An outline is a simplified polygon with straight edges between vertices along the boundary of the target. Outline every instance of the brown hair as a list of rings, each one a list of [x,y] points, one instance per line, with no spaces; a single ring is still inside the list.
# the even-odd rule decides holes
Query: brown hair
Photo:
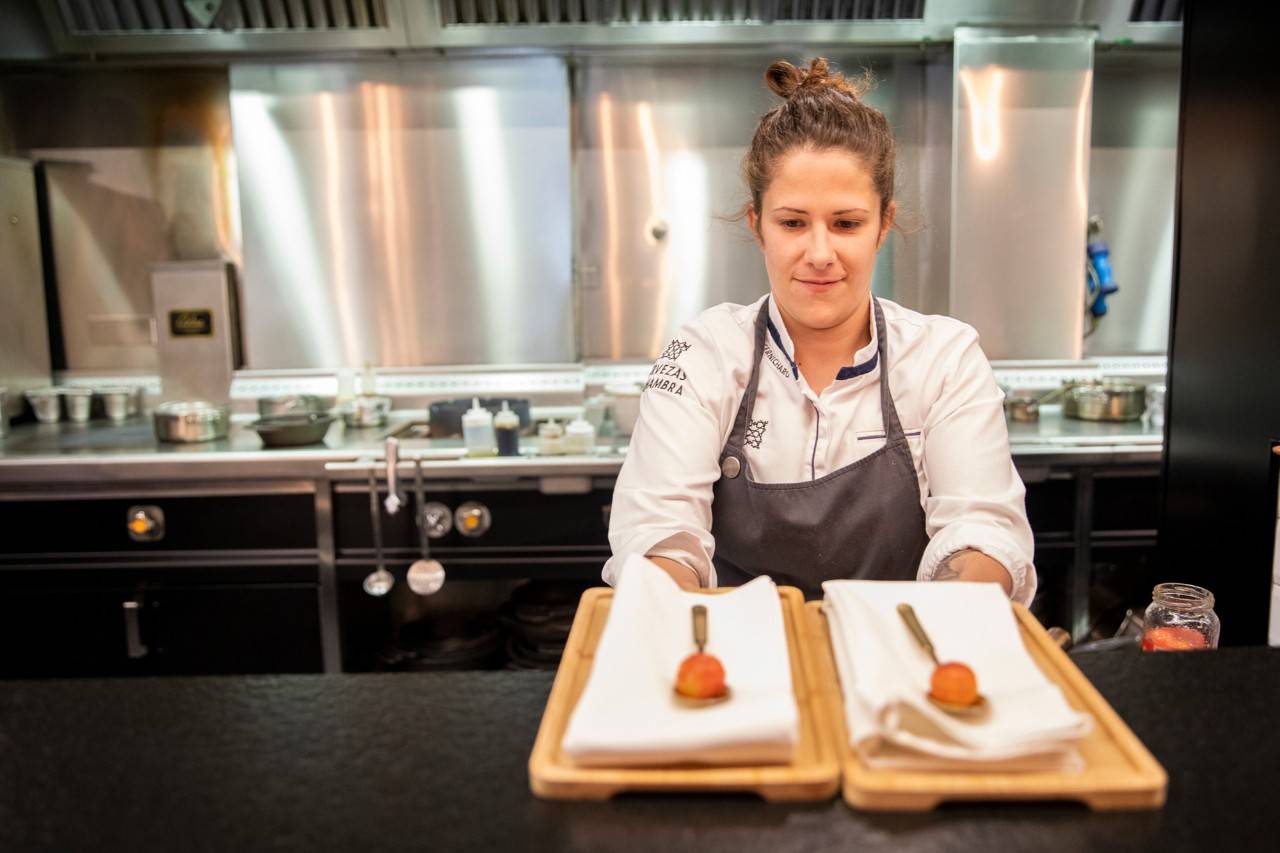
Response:
[[[743,163],[743,172],[751,197],[750,206],[758,216],[761,212],[762,196],[771,182],[779,159],[794,148],[843,150],[859,156],[868,168],[881,199],[880,213],[883,218],[894,195],[895,167],[895,141],[889,124],[883,113],[863,101],[862,96],[874,83],[869,71],[856,81],[830,70],[826,59],[817,57],[804,70],[782,60],[772,62],[765,74],[766,85],[776,94],[787,99],[761,116]]]

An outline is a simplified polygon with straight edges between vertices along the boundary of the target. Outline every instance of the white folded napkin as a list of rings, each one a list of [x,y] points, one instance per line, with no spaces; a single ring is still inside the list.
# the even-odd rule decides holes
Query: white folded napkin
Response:
[[[666,573],[644,558],[631,555],[624,564],[589,678],[569,721],[561,748],[577,765],[624,766],[690,763],[703,764],[789,763],[798,737],[798,713],[794,698],[784,622],[777,588],[769,577],[760,577],[731,592],[712,595],[684,592]],[[724,702],[699,709],[679,705],[672,691],[681,661],[697,650],[693,642],[691,608],[699,603],[708,609],[708,641],[705,651],[721,659],[732,696]]]
[[[828,622],[843,695],[851,744],[867,766],[909,769],[1080,770],[1083,765],[1073,744],[1091,731],[1091,716],[1071,709],[1060,689],[1038,669],[1023,645],[1009,602],[996,584],[951,582],[829,581],[823,584]],[[940,662],[961,661],[975,671],[980,691],[991,704],[989,712],[981,718],[958,718],[941,711],[926,700],[934,664],[914,640],[895,608],[904,601],[912,606],[933,643]]]

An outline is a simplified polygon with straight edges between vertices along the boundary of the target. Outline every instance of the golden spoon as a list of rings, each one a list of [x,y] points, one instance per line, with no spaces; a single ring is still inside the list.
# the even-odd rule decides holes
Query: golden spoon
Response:
[[[902,603],[897,606],[898,612],[917,642],[928,654],[936,666],[941,666],[933,646],[910,604]],[[930,693],[926,693],[927,699],[934,705],[944,711],[953,715],[975,717],[986,713],[989,709],[989,702],[980,692],[973,703],[965,705],[941,701]]]
[[[707,623],[708,616],[706,607],[702,605],[695,605],[692,609],[693,635],[698,654],[703,654],[707,639],[708,630]],[[678,703],[686,707],[695,708],[706,707],[724,702],[730,697],[731,689],[727,686],[721,695],[703,698],[690,697],[682,694],[673,686],[673,692]]]

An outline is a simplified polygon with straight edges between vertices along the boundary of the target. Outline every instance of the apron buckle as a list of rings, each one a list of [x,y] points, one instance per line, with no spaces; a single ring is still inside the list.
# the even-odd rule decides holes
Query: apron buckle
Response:
[[[741,473],[741,461],[735,456],[728,456],[721,462],[721,470],[723,475],[730,479],[736,478]]]

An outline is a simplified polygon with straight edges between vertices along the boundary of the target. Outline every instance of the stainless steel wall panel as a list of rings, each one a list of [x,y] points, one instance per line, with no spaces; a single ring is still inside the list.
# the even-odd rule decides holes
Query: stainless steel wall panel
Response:
[[[31,162],[0,156],[0,387],[7,388],[9,397],[0,413],[0,434],[3,434],[7,419],[23,409],[23,390],[49,384],[52,377],[36,197],[36,182]]]
[[[156,71],[19,71],[0,79],[0,135],[17,155],[41,160],[45,174],[53,260],[67,368],[75,370],[155,369],[157,362],[151,331],[150,269],[156,261],[239,257],[239,224],[234,197],[234,171],[225,73],[213,70],[163,69]]]
[[[673,331],[707,307],[725,301],[746,303],[767,292],[768,282],[760,252],[752,242],[745,221],[731,221],[749,200],[739,167],[759,115],[778,102],[763,83],[763,72],[777,53],[698,63],[629,62],[615,58],[583,58],[576,71],[575,89],[579,105],[574,169],[577,263],[582,309],[582,355],[589,359],[651,359],[658,354]],[[875,66],[881,82],[868,99],[893,117],[894,83],[890,63]],[[893,248],[882,251],[873,286],[879,294],[892,292]],[[871,59],[830,51],[829,58],[844,69],[857,70]]]
[[[231,100],[245,238],[243,277],[247,367],[262,369],[358,366],[366,361],[383,366],[562,362],[575,360],[571,279],[569,92],[565,62],[549,57],[499,59],[231,67]]]
[[[954,48],[954,100],[951,239],[951,314],[977,327],[988,358],[1080,358],[1082,350],[1083,314],[1083,250],[1086,226],[1094,32],[1082,29],[1010,29],[957,27]]]
[[[1162,61],[1146,56],[1140,64],[1120,58],[1100,58],[1095,74],[1090,167],[1089,211],[1102,217],[1115,279],[1122,290],[1108,299],[1109,312],[1085,341],[1085,354],[1091,356],[1160,353],[1167,351],[1172,290],[1173,247],[1180,75],[1178,54],[1170,52]]]
[[[950,212],[952,123],[952,57],[949,49],[911,61],[898,62],[894,67],[895,113],[894,130],[898,148],[897,195],[899,207],[898,225],[900,232],[892,240],[893,275],[887,295],[901,304],[924,313],[945,314],[949,312],[950,270]]]

